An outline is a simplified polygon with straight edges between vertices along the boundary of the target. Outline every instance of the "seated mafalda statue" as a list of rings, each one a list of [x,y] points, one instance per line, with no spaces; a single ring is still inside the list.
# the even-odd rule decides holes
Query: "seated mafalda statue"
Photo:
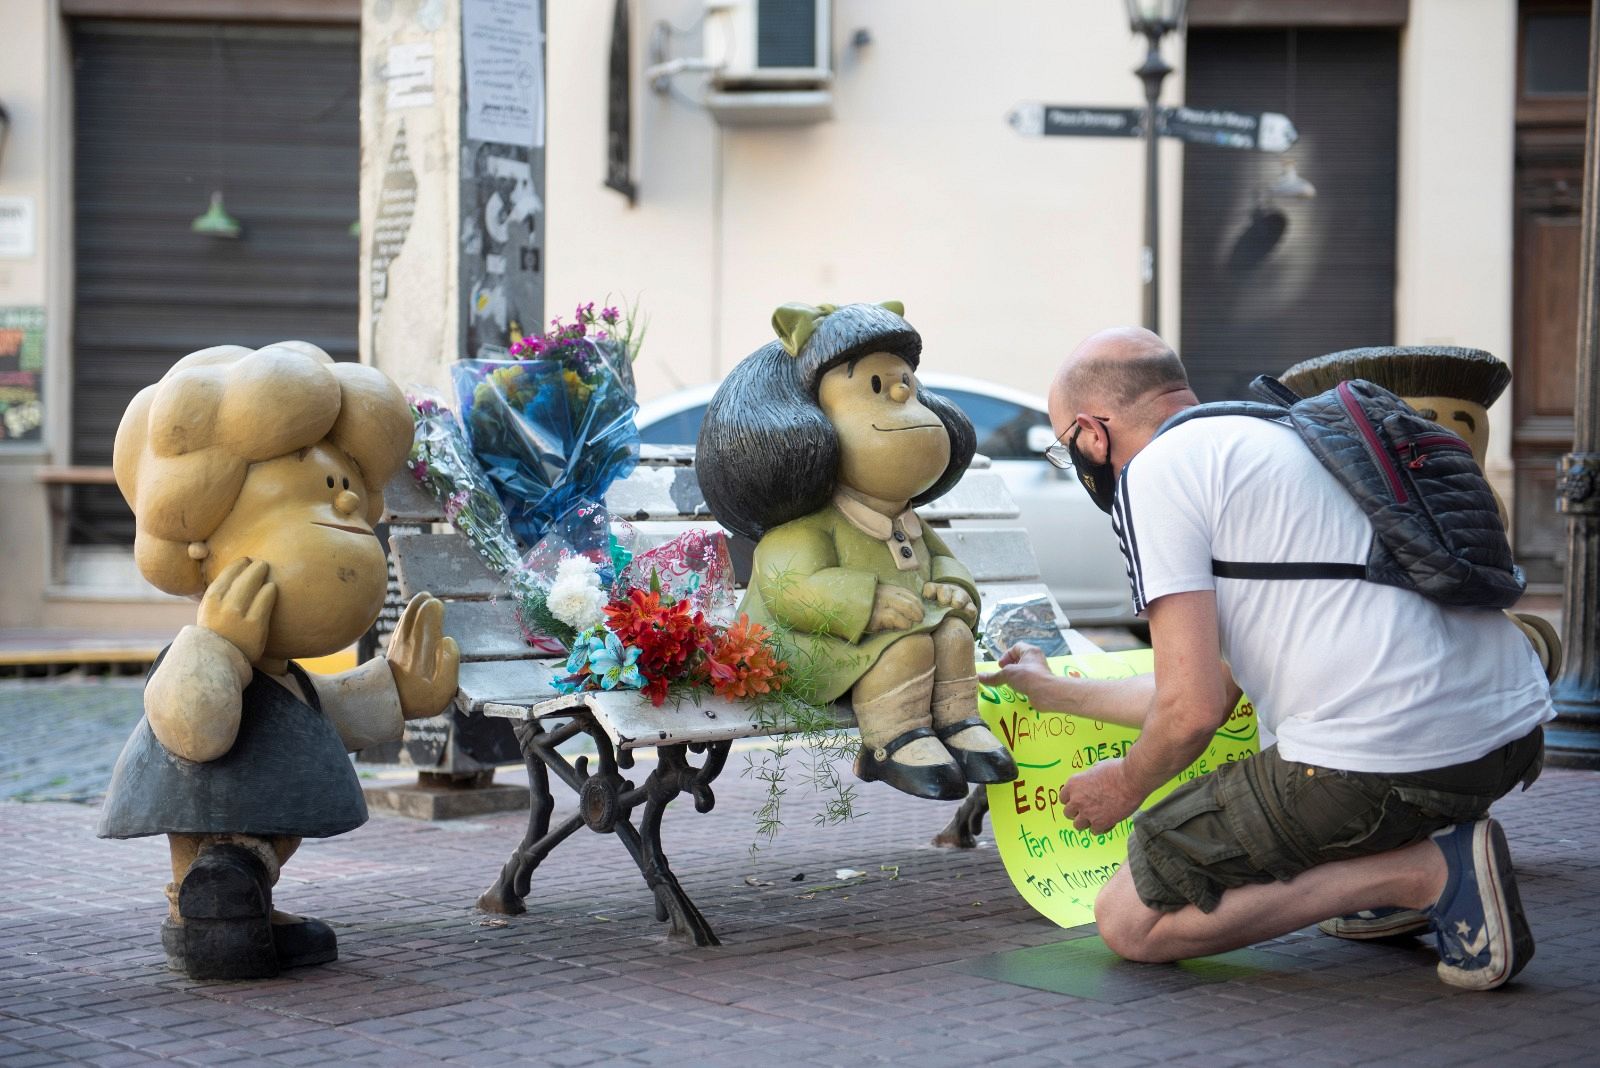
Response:
[[[254,978],[336,958],[336,936],[326,923],[272,910],[272,885],[303,838],[333,836],[365,823],[368,811],[347,752],[400,737],[405,719],[436,715],[457,691],[458,649],[442,632],[443,604],[421,593],[407,606],[384,657],[339,675],[312,677],[291,661],[346,649],[377,619],[387,589],[386,561],[373,527],[383,511],[381,488],[407,457],[413,431],[403,394],[376,368],[335,361],[305,342],[283,342],[254,351],[229,345],[191,353],[134,398],[123,417],[113,449],[115,477],[136,518],[135,559],[143,575],[160,590],[199,599],[197,624],[184,627],[154,664],[145,684],[144,713],[115,767],[98,829],[102,838],[168,834],[173,874],[162,938],[170,967],[196,978]]]
[[[1501,359],[1483,350],[1451,346],[1385,346],[1345,350],[1309,359],[1289,367],[1279,380],[1304,397],[1335,388],[1342,380],[1365,379],[1398,395],[1421,415],[1465,440],[1479,468],[1485,470],[1490,429],[1488,411],[1511,381],[1511,370]],[[1507,611],[1507,615],[1529,639],[1551,682],[1558,676],[1562,661],[1562,644],[1556,629],[1536,613]],[[1510,528],[1504,503],[1496,491],[1495,496],[1503,524]]]
[[[727,528],[759,542],[741,612],[774,629],[789,665],[790,687],[803,700],[822,705],[849,694],[862,736],[855,774],[922,798],[953,799],[964,796],[968,783],[1005,782],[1018,773],[1009,753],[978,716],[974,634],[980,598],[970,573],[911,508],[948,492],[964,474],[976,448],[973,427],[957,407],[922,388],[916,378],[922,338],[903,318],[900,304],[784,305],[772,316],[777,339],[736,365],[712,399],[702,424],[696,456],[699,480],[712,513]]]

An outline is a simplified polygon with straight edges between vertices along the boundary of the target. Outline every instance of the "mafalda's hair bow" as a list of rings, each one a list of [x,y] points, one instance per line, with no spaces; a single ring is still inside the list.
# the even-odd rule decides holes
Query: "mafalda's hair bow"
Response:
[[[828,303],[814,306],[802,303],[787,303],[775,310],[772,317],[772,325],[775,333],[790,356],[797,356],[816,329],[819,321],[839,310],[840,306]],[[900,317],[904,316],[904,304],[898,301],[884,301],[876,305]]]

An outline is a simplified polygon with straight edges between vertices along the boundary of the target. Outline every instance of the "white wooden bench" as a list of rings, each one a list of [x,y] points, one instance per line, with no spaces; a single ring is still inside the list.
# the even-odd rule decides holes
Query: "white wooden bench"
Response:
[[[446,602],[445,629],[462,647],[457,719],[509,719],[528,771],[531,792],[529,827],[494,884],[477,900],[480,909],[505,914],[521,914],[534,870],[555,847],[581,827],[618,836],[655,894],[657,919],[671,922],[671,934],[699,945],[718,945],[717,937],[674,877],[660,844],[663,809],[682,792],[692,795],[697,812],[711,811],[715,801],[711,787],[736,739],[781,734],[791,727],[744,704],[707,695],[697,704],[654,706],[634,690],[559,695],[551,685],[565,661],[532,657],[508,601],[495,599],[504,584],[483,565],[469,544],[444,523],[440,508],[403,473],[386,490],[388,521],[402,533],[390,533],[390,549],[403,599],[425,589]],[[1022,595],[1048,596],[1025,531],[1016,527],[948,526],[952,520],[1014,519],[1018,511],[1002,481],[980,455],[962,481],[946,496],[918,509],[973,574],[985,602]],[[692,449],[645,447],[637,470],[613,486],[606,502],[613,516],[634,524],[641,552],[691,527],[713,524],[692,468]],[[577,811],[554,826],[550,772],[578,796]],[[655,748],[657,765],[638,786],[622,774],[632,766],[636,749]],[[582,733],[593,739],[598,758],[568,758],[557,747]],[[1097,651],[1093,644],[1071,629],[1056,607],[1057,621],[1072,652]],[[982,820],[981,786],[948,831]],[[750,544],[733,540],[732,551],[741,583],[748,572]],[[839,701],[830,710],[840,729],[855,725],[847,704]],[[440,723],[419,720],[420,733],[448,734]],[[643,807],[636,827],[633,811]]]

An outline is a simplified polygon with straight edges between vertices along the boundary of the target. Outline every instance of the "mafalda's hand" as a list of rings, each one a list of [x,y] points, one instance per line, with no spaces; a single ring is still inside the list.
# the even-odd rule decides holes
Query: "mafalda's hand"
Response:
[[[228,565],[205,590],[198,613],[197,624],[232,643],[252,664],[261,658],[268,635],[268,625],[277,594],[277,587],[269,578],[268,562],[241,558]]]
[[[454,639],[443,635],[444,606],[439,600],[426,593],[419,593],[410,601],[391,636],[387,658],[398,691],[403,716],[408,719],[437,715],[451,703],[458,689],[459,649]]]
[[[951,607],[953,614],[965,620],[969,626],[975,628],[978,617],[978,609],[967,591],[961,587],[950,583],[928,582],[923,587],[923,597]]]
[[[923,608],[921,600],[913,592],[902,587],[880,583],[875,590],[871,615],[866,630],[870,632],[904,630],[920,623],[923,618]]]

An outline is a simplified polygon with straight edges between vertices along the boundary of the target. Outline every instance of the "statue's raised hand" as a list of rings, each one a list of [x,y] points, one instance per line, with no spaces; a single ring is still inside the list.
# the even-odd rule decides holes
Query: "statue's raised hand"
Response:
[[[428,593],[418,593],[408,604],[390,639],[387,658],[399,695],[403,716],[408,719],[437,715],[453,701],[458,688],[459,648],[454,639],[443,635],[444,605]]]
[[[197,622],[202,627],[229,641],[253,664],[262,656],[268,635],[268,625],[277,595],[277,587],[269,578],[269,566],[266,561],[244,557],[232,562],[207,586],[200,603]]]

